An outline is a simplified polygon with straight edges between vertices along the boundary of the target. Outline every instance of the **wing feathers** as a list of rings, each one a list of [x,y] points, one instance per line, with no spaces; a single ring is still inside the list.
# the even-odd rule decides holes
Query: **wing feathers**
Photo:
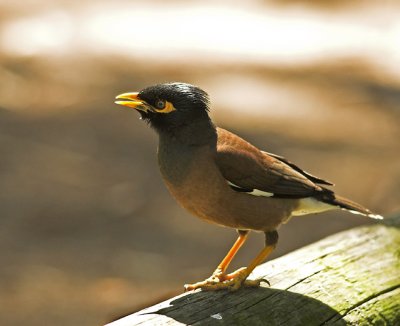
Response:
[[[382,219],[382,216],[373,214],[366,208],[359,204],[337,195],[332,191],[316,184],[333,185],[332,183],[314,176],[303,170],[296,165],[281,156],[261,151],[241,138],[221,128],[217,128],[218,138],[216,158],[216,162],[222,174],[235,191],[248,193],[257,196],[268,196],[300,199],[300,205],[297,211],[293,212],[294,215],[300,215],[318,212],[333,209],[336,207],[377,219]]]
[[[306,173],[292,163],[287,164],[283,158],[280,159],[261,151],[241,138],[221,128],[217,128],[218,134],[218,139],[216,159],[217,164],[224,178],[239,188],[253,191],[256,190],[274,194],[274,196],[299,198],[311,196],[317,192],[322,191],[322,188],[317,185],[310,179]],[[315,177],[315,179],[322,180]]]
[[[261,152],[272,157],[273,157],[283,162],[288,165],[296,171],[300,173],[307,178],[315,183],[320,184],[333,186],[334,184],[326,180],[317,177],[303,170],[296,165],[285,158],[279,155],[271,153],[264,151]]]

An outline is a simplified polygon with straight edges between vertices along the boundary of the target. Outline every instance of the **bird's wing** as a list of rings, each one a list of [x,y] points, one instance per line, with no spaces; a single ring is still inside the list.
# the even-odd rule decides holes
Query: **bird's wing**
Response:
[[[265,154],[273,157],[285,163],[295,170],[296,171],[300,173],[307,178],[317,184],[320,184],[333,186],[334,184],[329,181],[322,179],[311,174],[303,170],[299,167],[285,158],[279,155],[271,153],[264,151],[260,151]]]
[[[259,195],[286,197],[306,197],[314,195],[323,189],[313,182],[325,183],[324,180],[311,176],[293,164],[282,158],[275,157],[265,152],[261,151],[241,138],[221,128],[218,128],[218,138],[216,158],[216,162],[222,174],[234,190]]]

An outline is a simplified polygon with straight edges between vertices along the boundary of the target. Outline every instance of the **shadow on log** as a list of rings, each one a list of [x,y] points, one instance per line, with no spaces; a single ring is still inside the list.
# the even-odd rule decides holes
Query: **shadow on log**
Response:
[[[273,287],[245,288],[235,292],[220,291],[216,292],[205,292],[197,291],[184,294],[115,321],[107,326],[160,325],[315,325],[400,325],[400,216],[387,219],[384,223],[362,227],[339,233],[274,260],[261,265],[252,273],[251,278],[267,278]]]

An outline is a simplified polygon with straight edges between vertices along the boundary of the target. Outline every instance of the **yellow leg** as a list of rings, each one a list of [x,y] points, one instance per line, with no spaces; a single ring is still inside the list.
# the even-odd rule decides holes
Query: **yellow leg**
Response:
[[[225,273],[228,266],[237,252],[246,240],[247,234],[243,236],[239,234],[239,237],[231,249],[226,256],[221,262],[216,270],[210,278],[202,282],[194,283],[196,284],[185,285],[185,290],[193,290],[199,288],[203,290],[215,290],[224,289],[235,290],[239,289],[242,285],[247,286],[259,286],[262,281],[269,282],[263,279],[253,280],[246,280],[253,270],[267,258],[274,249],[278,240],[278,234],[275,230],[271,232],[266,232],[266,245],[256,257],[250,263],[248,267],[241,268],[234,272],[227,275]]]
[[[245,232],[241,232],[240,231],[239,236],[227,254],[218,266],[216,270],[217,271],[221,271],[219,272],[224,273],[239,250],[245,242],[246,241],[248,236],[248,232],[247,231]]]
[[[231,280],[232,283],[229,285],[231,290],[236,290],[241,287],[242,284],[246,286],[259,286],[262,281],[263,281],[269,284],[267,280],[262,279],[252,280],[247,280],[247,278],[257,266],[261,264],[272,252],[276,247],[271,245],[263,248],[261,252],[251,261],[248,267],[241,268],[234,272],[227,275],[226,278],[227,280]]]
[[[248,274],[249,274],[259,265],[270,255],[275,248],[275,246],[268,246],[264,248],[263,249],[257,256],[250,264],[247,268]]]
[[[199,288],[203,288],[208,285],[217,283],[222,282],[226,279],[227,275],[225,273],[228,267],[235,256],[247,239],[249,231],[239,231],[239,236],[227,254],[210,277],[203,281],[192,284],[185,284],[185,291],[193,290]]]

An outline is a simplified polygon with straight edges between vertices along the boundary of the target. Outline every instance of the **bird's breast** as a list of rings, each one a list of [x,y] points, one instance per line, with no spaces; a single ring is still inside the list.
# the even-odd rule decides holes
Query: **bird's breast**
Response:
[[[207,146],[189,148],[174,146],[172,142],[165,144],[160,142],[158,153],[159,166],[165,183],[170,192],[180,205],[196,216],[209,222],[238,229],[273,230],[289,216],[292,203],[288,207],[287,199],[273,199],[265,197],[258,197],[233,191],[229,186],[215,162],[215,152]]]
[[[215,163],[215,155],[211,146],[195,146],[191,147],[175,146],[171,141],[167,144],[160,141],[158,152],[158,160],[161,173],[167,188],[177,201],[182,206],[195,215],[210,222],[233,227],[233,219],[225,214],[216,214],[215,211],[219,203],[220,194],[227,190],[228,186],[219,171]]]

